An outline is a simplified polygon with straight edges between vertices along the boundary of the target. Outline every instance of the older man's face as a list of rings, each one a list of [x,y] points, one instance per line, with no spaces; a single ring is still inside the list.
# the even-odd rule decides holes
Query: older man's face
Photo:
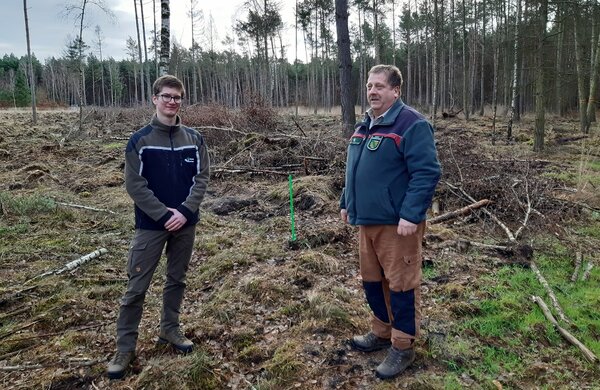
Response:
[[[393,104],[400,94],[400,87],[392,87],[388,82],[388,77],[386,73],[373,73],[369,75],[366,87],[367,89],[367,97],[375,118],[388,110]]]

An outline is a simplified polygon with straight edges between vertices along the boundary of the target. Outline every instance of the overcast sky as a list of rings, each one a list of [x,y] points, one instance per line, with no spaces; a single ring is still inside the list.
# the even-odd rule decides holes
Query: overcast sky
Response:
[[[64,15],[66,4],[81,4],[81,0],[27,0],[32,51],[40,61],[53,56],[58,57],[63,56],[68,42],[72,41],[78,34],[78,25],[73,16]],[[132,0],[103,0],[104,4],[114,13],[115,17],[112,21],[94,5],[88,4],[85,20],[87,27],[83,34],[83,41],[94,50],[96,41],[95,26],[100,25],[103,37],[103,58],[112,57],[116,59],[126,58],[126,40],[130,36],[137,40],[134,6]],[[0,35],[0,56],[12,53],[19,57],[27,54],[26,39],[24,24],[23,0],[0,0],[0,14],[3,18],[3,26]],[[241,7],[245,0],[198,0],[198,8],[203,11],[206,20],[211,13],[218,30],[218,46],[214,48],[220,51],[223,47],[220,43],[232,29],[236,19],[246,19],[246,12]],[[190,0],[171,0],[171,39],[187,48],[191,47],[191,29],[188,15]],[[287,28],[284,44],[288,45],[288,57],[294,58],[294,8],[295,0],[279,0],[283,20]],[[152,14],[152,0],[144,0],[144,11],[147,37],[154,28]],[[157,6],[157,25],[160,30],[160,0],[156,0]],[[299,58],[303,61],[303,47],[299,52]],[[299,34],[299,45],[303,37]]]

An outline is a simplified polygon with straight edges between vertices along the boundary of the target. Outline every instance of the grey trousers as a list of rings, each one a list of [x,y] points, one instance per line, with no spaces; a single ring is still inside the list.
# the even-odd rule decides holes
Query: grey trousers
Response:
[[[142,315],[145,296],[166,244],[167,267],[165,285],[163,291],[163,305],[160,325],[162,330],[170,330],[179,327],[179,314],[185,288],[185,278],[192,252],[195,235],[195,226],[189,226],[174,232],[137,229],[130,248],[127,267],[128,279],[127,289],[122,299],[117,324],[117,350],[126,352],[135,350],[138,336],[138,328]]]

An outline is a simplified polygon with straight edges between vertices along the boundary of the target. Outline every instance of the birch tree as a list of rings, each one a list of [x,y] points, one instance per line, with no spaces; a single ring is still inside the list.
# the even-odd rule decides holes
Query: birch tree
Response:
[[[161,22],[160,45],[159,77],[167,74],[169,66],[170,46],[170,5],[169,0],[161,0]]]
[[[80,2],[68,4],[65,9],[67,14],[74,16],[79,25],[79,31],[77,40],[78,44],[79,80],[78,98],[79,112],[79,131],[81,132],[83,128],[83,107],[86,103],[84,98],[85,96],[85,78],[84,57],[83,53],[85,45],[84,46],[83,33],[85,24],[86,8],[88,5],[92,5],[98,8],[105,14],[111,18],[114,18],[114,15],[110,9],[106,7],[103,0],[80,0]]]

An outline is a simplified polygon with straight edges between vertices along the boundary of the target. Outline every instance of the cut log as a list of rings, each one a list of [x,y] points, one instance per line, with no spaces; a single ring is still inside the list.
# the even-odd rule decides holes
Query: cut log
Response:
[[[57,275],[74,269],[89,261],[109,252],[106,248],[100,248],[100,249],[79,258],[68,263],[63,267],[59,269],[55,270],[51,270],[44,273],[36,276],[26,281],[25,284],[30,283],[31,281],[55,274]]]
[[[487,199],[483,199],[457,210],[446,213],[436,217],[432,218],[427,221],[430,224],[435,224],[450,220],[469,213],[476,209],[483,207],[493,202]]]

